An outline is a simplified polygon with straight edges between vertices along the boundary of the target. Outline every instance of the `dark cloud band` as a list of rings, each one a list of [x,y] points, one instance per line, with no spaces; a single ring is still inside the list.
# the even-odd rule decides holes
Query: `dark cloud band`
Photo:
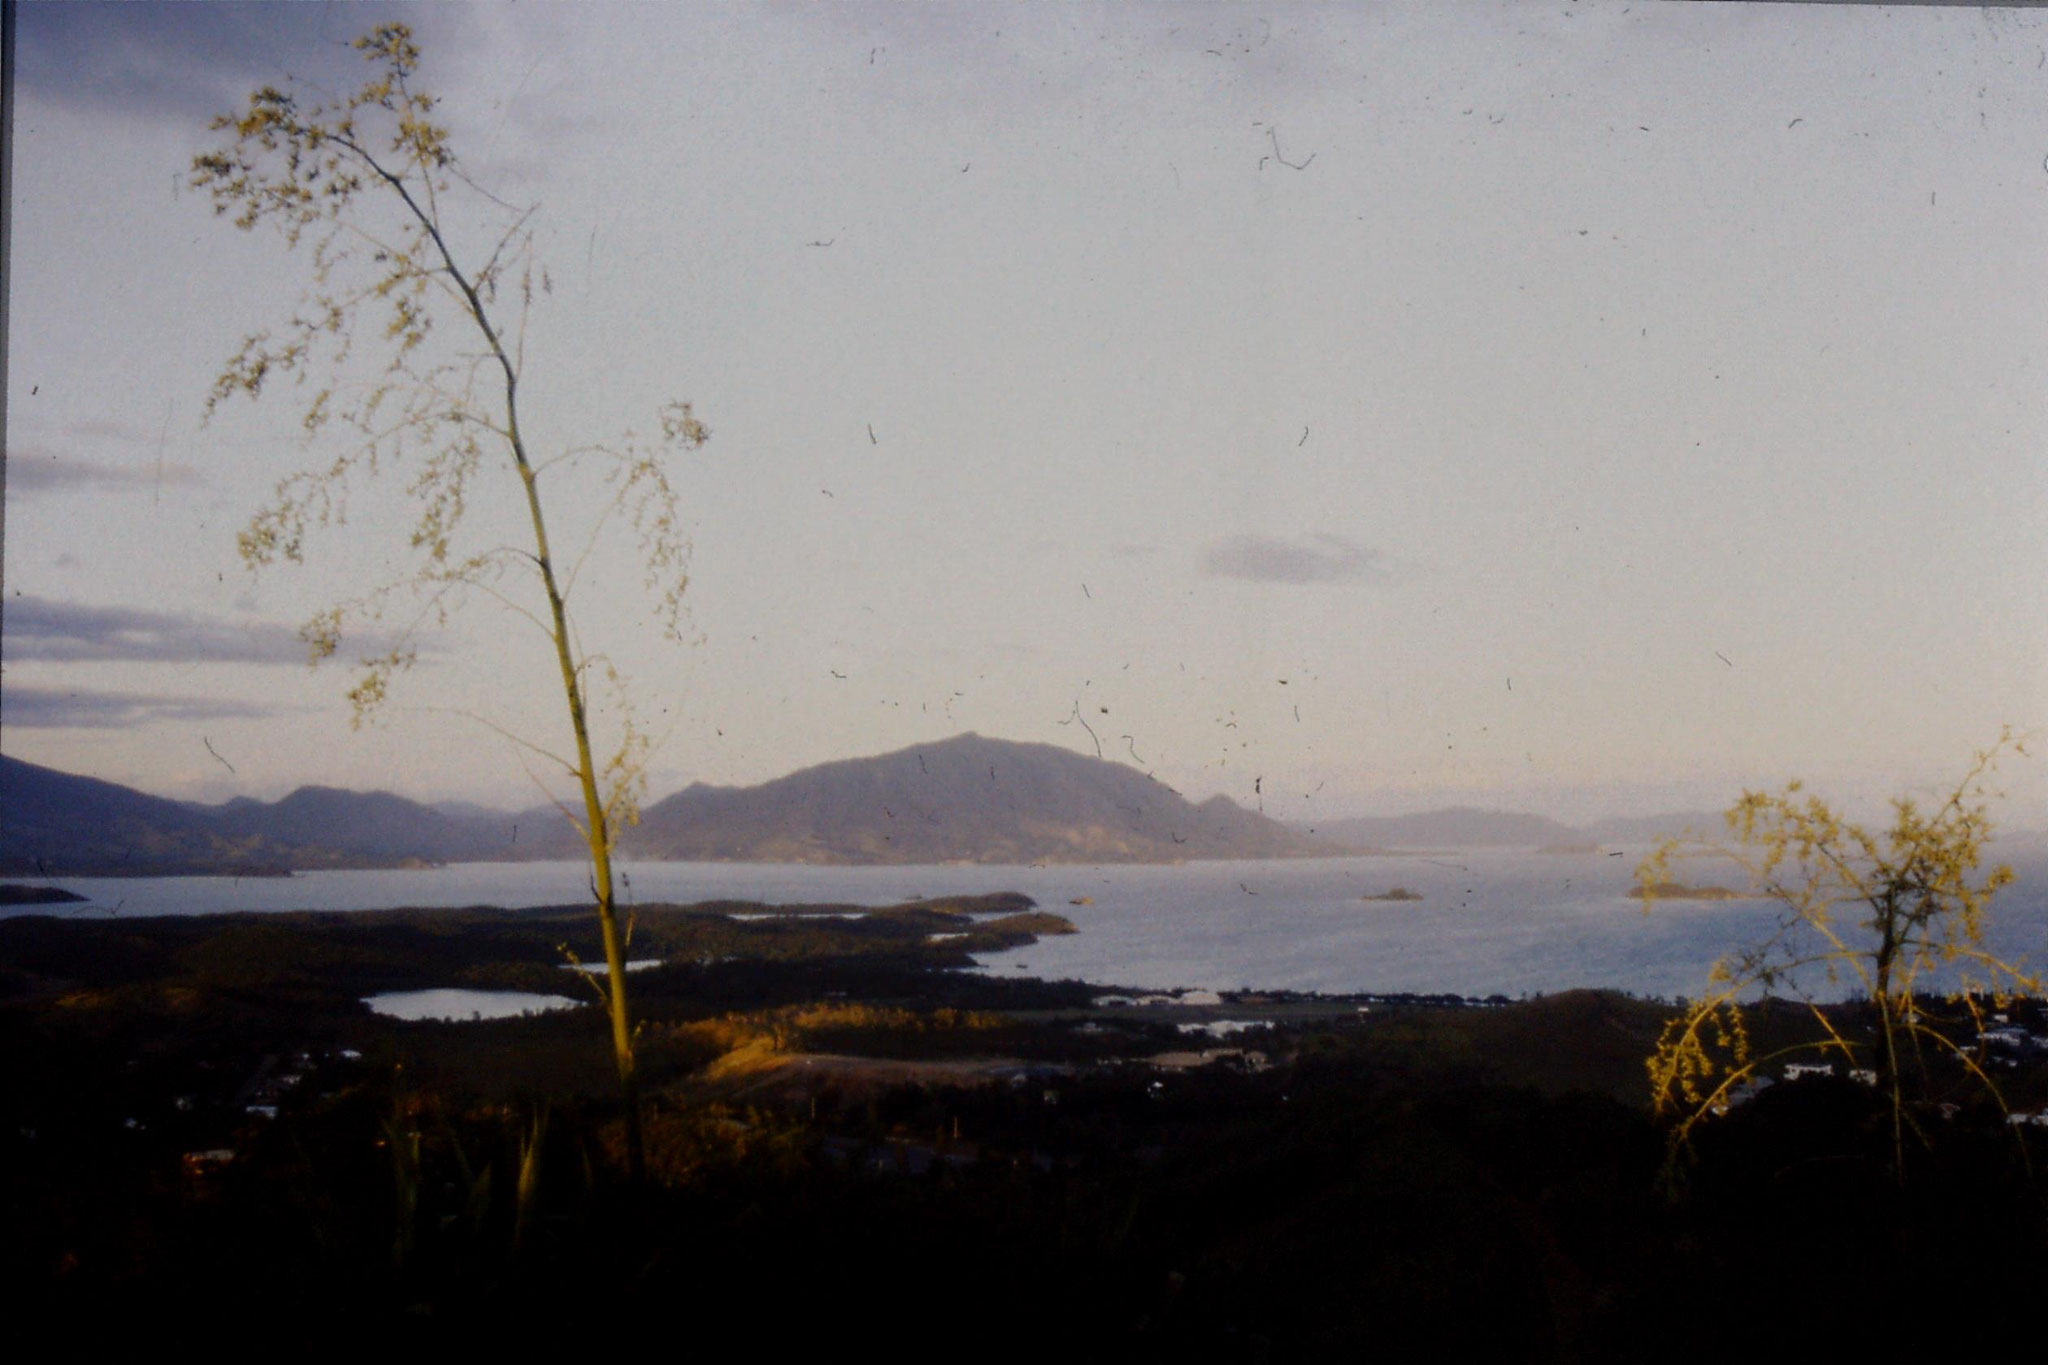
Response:
[[[84,459],[60,458],[40,452],[25,451],[8,456],[6,476],[8,496],[67,490],[105,490],[197,484],[202,479],[191,466],[176,464],[150,466],[108,463]]]
[[[25,728],[122,729],[169,721],[268,718],[304,708],[243,701],[158,694],[107,692],[10,686],[0,696],[0,723]]]
[[[294,629],[272,623],[238,624],[183,614],[65,602],[25,595],[5,603],[5,653],[10,661],[97,662],[126,661],[180,662],[307,663],[309,648]]]

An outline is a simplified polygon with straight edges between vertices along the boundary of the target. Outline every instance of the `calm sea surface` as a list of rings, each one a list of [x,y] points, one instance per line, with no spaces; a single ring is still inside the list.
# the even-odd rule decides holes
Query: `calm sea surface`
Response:
[[[878,905],[927,896],[1015,889],[1073,920],[1081,931],[983,959],[985,970],[1147,988],[1200,987],[1518,995],[1580,987],[1613,987],[1644,995],[1695,994],[1717,956],[1770,930],[1777,912],[1768,902],[1663,902],[1647,917],[1626,893],[1642,848],[1617,856],[1472,849],[1426,855],[1260,862],[1206,862],[1164,867],[816,867],[787,865],[648,863],[629,868],[632,899],[685,903],[713,899]],[[63,879],[59,884],[91,899],[86,905],[0,910],[98,917],[260,911],[568,904],[588,896],[581,863],[465,864],[433,870],[313,872],[289,878]],[[2048,858],[2031,850],[2011,859],[2019,877],[1994,900],[1994,948],[2048,967]],[[1678,874],[1692,882],[1735,881],[1708,863],[1685,863]],[[1420,902],[1364,901],[1397,885],[1422,894]]]

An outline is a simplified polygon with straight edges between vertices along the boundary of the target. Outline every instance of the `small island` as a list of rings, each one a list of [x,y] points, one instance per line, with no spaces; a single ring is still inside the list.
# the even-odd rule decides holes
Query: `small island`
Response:
[[[1692,886],[1672,881],[1657,881],[1646,885],[1639,881],[1630,890],[1630,898],[1644,900],[1681,900],[1714,901],[1755,898],[1747,893],[1712,885]]]
[[[1405,887],[1396,885],[1380,895],[1365,895],[1360,899],[1369,903],[1410,902],[1420,901],[1424,899],[1422,895]]]
[[[88,898],[61,888],[49,886],[33,886],[15,883],[0,884],[0,905],[35,905],[84,903]]]

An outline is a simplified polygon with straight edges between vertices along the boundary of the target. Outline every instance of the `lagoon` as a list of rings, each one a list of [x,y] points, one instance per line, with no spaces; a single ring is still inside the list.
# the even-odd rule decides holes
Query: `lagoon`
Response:
[[[363,1002],[375,1013],[407,1021],[460,1021],[513,1018],[577,1007],[581,1002],[565,997],[517,991],[486,991],[460,987],[385,993],[368,997]]]

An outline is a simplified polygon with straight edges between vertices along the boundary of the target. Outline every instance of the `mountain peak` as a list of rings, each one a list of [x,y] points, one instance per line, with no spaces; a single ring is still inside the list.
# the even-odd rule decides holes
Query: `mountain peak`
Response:
[[[752,788],[690,788],[643,810],[641,825],[620,840],[628,856],[680,859],[858,863],[1168,862],[1192,858],[1256,858],[1312,852],[1309,839],[1219,798],[1195,807],[1135,768],[1049,744],[1006,741],[969,732],[868,757],[826,762]]]

